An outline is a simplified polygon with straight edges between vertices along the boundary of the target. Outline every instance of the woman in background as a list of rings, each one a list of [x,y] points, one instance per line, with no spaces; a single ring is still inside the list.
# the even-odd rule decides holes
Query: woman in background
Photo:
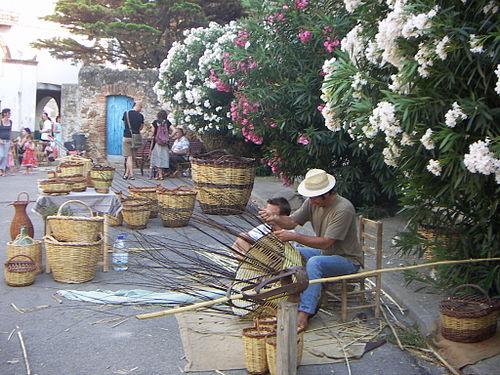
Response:
[[[157,176],[153,179],[159,180],[163,180],[165,176],[165,169],[169,169],[169,154],[168,137],[170,136],[171,128],[171,124],[167,118],[167,112],[163,110],[160,110],[157,115],[157,120],[153,121],[154,130],[150,164],[152,168],[157,168]],[[160,128],[163,133],[168,135],[166,144],[159,144],[164,142],[161,140],[157,139]]]
[[[12,121],[10,120],[11,112],[10,108],[4,108],[1,113],[0,126],[0,176],[7,176],[6,169],[7,165],[10,146],[10,139],[12,127]]]
[[[42,141],[46,141],[48,142],[53,140],[53,123],[47,113],[43,112],[42,115],[43,126],[41,130],[40,131],[41,135],[40,137]]]
[[[63,153],[64,149],[63,150],[62,133],[62,127],[60,121],[60,115],[56,116],[55,121],[53,125],[53,129],[55,145],[55,158],[59,157],[64,154]]]

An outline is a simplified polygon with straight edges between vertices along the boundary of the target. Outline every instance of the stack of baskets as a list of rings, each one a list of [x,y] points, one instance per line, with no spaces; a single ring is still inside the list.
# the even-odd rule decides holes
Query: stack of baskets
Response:
[[[84,176],[83,175],[84,163],[80,162],[70,161],[66,161],[59,164],[57,174],[59,177],[63,177],[63,178],[71,176],[80,175]]]
[[[108,166],[103,166],[96,163],[91,169],[89,174],[93,185],[96,191],[96,192],[105,194],[109,192],[109,189],[112,183],[113,177],[115,172],[115,168]]]
[[[86,178],[87,182],[87,187],[93,187],[89,176],[90,169],[92,168],[93,164],[92,159],[77,155],[70,155],[62,158],[61,157],[61,162],[76,162],[83,163],[83,166],[82,175]]]
[[[498,314],[500,307],[499,302],[491,300],[483,289],[476,285],[472,284],[465,284],[456,287],[448,298],[440,302],[441,335],[445,338],[452,341],[468,343],[479,342],[487,339],[495,335],[496,331]],[[456,295],[456,291],[467,287],[474,288],[482,293],[482,295],[472,294]]]
[[[128,189],[131,197],[136,198],[144,198],[150,200],[150,218],[154,218],[158,217],[158,213],[159,207],[158,209],[157,189],[161,187],[161,185],[153,186],[149,186],[137,187],[129,184]]]
[[[102,249],[103,223],[104,218],[94,216],[90,207],[81,201],[73,200],[69,200],[60,206],[56,215],[47,217],[47,222],[50,233],[44,237],[44,241],[48,260],[55,281],[67,283],[80,283],[92,280],[95,276],[97,262]],[[62,216],[61,213],[65,205],[75,203],[85,206],[89,213],[89,216]]]
[[[128,229],[145,229],[147,225],[150,215],[151,207],[151,203],[149,199],[145,198],[134,198],[130,197],[128,198],[122,199],[122,211],[123,219]]]
[[[19,254],[9,258],[4,264],[4,275],[5,281],[7,285],[16,287],[27,286],[33,284],[35,277],[37,273],[37,267],[34,260],[30,256],[23,254]]]
[[[277,321],[276,316],[265,315],[254,319],[254,326],[243,329],[242,335],[246,369],[251,374],[264,374],[268,372],[272,375],[276,375],[276,327]],[[300,328],[297,332],[297,359],[296,366],[299,366],[302,360],[302,356],[304,343],[304,329]]]
[[[186,185],[182,185],[174,189],[158,189],[157,193],[160,212],[160,216],[165,227],[182,227],[187,225],[193,213],[195,202],[197,192]]]
[[[227,215],[238,214],[244,211],[250,197],[254,182],[255,174],[255,159],[232,156],[221,150],[217,150],[205,154],[201,154],[191,158],[192,173],[192,177],[195,188],[199,192],[198,197],[202,211],[208,214]]]

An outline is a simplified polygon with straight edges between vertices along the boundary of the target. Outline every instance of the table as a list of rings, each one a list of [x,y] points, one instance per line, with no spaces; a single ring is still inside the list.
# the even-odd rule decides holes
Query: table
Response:
[[[32,211],[41,215],[43,215],[45,207],[60,207],[61,204],[70,200],[80,200],[86,204],[96,213],[103,214],[104,218],[103,225],[103,271],[106,272],[109,270],[108,247],[108,230],[109,228],[107,216],[117,216],[122,208],[120,200],[116,194],[112,192],[105,194],[98,193],[92,188],[87,188],[86,192],[73,192],[66,195],[39,195],[33,208]],[[46,259],[46,272],[50,273],[50,267]],[[46,234],[51,231],[47,226],[47,222],[46,220],[45,233]],[[89,214],[86,211],[86,216]]]

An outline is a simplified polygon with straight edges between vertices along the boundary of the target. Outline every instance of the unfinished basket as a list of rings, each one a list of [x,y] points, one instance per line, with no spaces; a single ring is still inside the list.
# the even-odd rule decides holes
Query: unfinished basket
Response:
[[[456,287],[452,292],[451,296],[440,302],[441,333],[443,337],[451,341],[471,343],[485,340],[495,335],[496,330],[499,306],[490,299],[485,291],[477,285],[471,284],[466,284]],[[471,287],[480,291],[483,295],[470,294],[464,295],[454,295],[458,290],[466,287]]]
[[[122,200],[122,211],[123,219],[125,223],[127,228],[132,229],[145,229],[150,216],[150,203],[149,199],[143,198],[127,198]]]
[[[164,188],[157,191],[158,202],[160,209],[160,216],[165,227],[181,227],[187,225],[193,213],[195,202],[197,192],[186,185],[182,185],[174,189],[168,189]]]
[[[266,338],[266,345],[265,343],[266,350],[266,354],[269,371],[270,375],[276,375],[277,373],[276,357],[277,339],[276,335],[271,335]],[[297,333],[297,350],[296,359],[297,357],[296,366],[299,367],[302,360],[304,343],[304,333],[305,331],[302,327]]]
[[[299,251],[288,243],[284,243],[272,234],[268,234],[260,239],[252,245],[246,254],[244,260],[239,266],[236,272],[235,281],[231,287],[230,292],[231,295],[241,293],[245,287],[250,286],[262,279],[270,273],[279,271],[296,266],[304,266],[304,261]],[[274,296],[273,298],[267,299],[265,303],[258,303],[254,301],[246,299],[235,300],[231,302],[232,310],[235,315],[244,316],[257,316],[270,309],[277,309],[279,302],[286,300],[289,297],[284,293]],[[277,282],[276,287],[282,286],[280,282]],[[297,281],[294,276],[294,282]]]
[[[198,199],[203,212],[209,214],[227,215],[236,214],[243,212],[249,200],[253,187],[255,175],[255,159],[239,157],[227,154],[225,151],[217,150],[205,154],[201,154],[191,158],[192,173],[192,177],[195,188],[198,192]]]
[[[40,274],[42,271],[42,254],[41,241],[33,239],[33,243],[29,244],[21,245],[14,245],[13,241],[6,243],[7,251],[7,260],[17,255],[25,255],[31,258],[35,262],[36,270],[36,274]]]
[[[95,242],[102,235],[104,217],[94,216],[91,208],[83,202],[78,200],[70,200],[63,203],[59,208],[56,215],[47,217],[47,220],[50,225],[52,235],[57,241],[72,242]],[[89,217],[81,216],[64,216],[61,214],[64,207],[69,204],[76,204],[74,203],[84,206],[87,210],[89,214]]]
[[[77,175],[83,175],[84,165],[85,164],[81,162],[71,161],[66,161],[59,164],[58,169],[61,171],[57,173],[61,177],[65,177]]]
[[[66,283],[81,283],[92,280],[95,276],[98,258],[102,251],[102,238],[94,242],[61,242],[50,236],[45,236],[44,240],[47,256],[52,272],[53,277],[55,281]]]
[[[145,198],[150,200],[150,204],[151,209],[150,214],[150,218],[154,218],[158,217],[158,211],[159,211],[157,195],[157,190],[162,185],[137,187],[129,184],[128,189],[131,197],[140,198]]]
[[[33,284],[37,272],[35,263],[31,257],[23,254],[19,254],[12,257],[7,260],[4,264],[4,274],[5,282],[10,286],[18,287],[27,286]],[[26,259],[22,260],[23,256]]]
[[[268,367],[266,353],[266,340],[269,335],[275,334],[274,330],[267,328],[263,328],[259,329],[255,327],[250,327],[245,329],[244,327],[242,335],[246,369],[251,374],[264,374],[268,372]]]

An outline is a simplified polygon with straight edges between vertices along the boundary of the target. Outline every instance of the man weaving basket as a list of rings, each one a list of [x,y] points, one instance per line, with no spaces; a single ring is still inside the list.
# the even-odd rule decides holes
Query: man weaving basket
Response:
[[[273,233],[283,241],[294,241],[302,245],[297,248],[307,261],[306,268],[309,280],[356,273],[363,264],[363,255],[357,234],[355,209],[350,201],[335,193],[336,178],[320,169],[310,169],[297,189],[302,196],[307,198],[300,208],[290,216],[278,215],[266,209],[260,210],[259,214],[267,223],[277,225],[284,229]],[[298,317],[298,326],[307,327],[309,317],[316,313],[321,289],[321,284],[312,284],[301,294]],[[292,229],[299,225],[303,225],[310,220],[316,236],[307,235],[286,231],[286,229]]]

